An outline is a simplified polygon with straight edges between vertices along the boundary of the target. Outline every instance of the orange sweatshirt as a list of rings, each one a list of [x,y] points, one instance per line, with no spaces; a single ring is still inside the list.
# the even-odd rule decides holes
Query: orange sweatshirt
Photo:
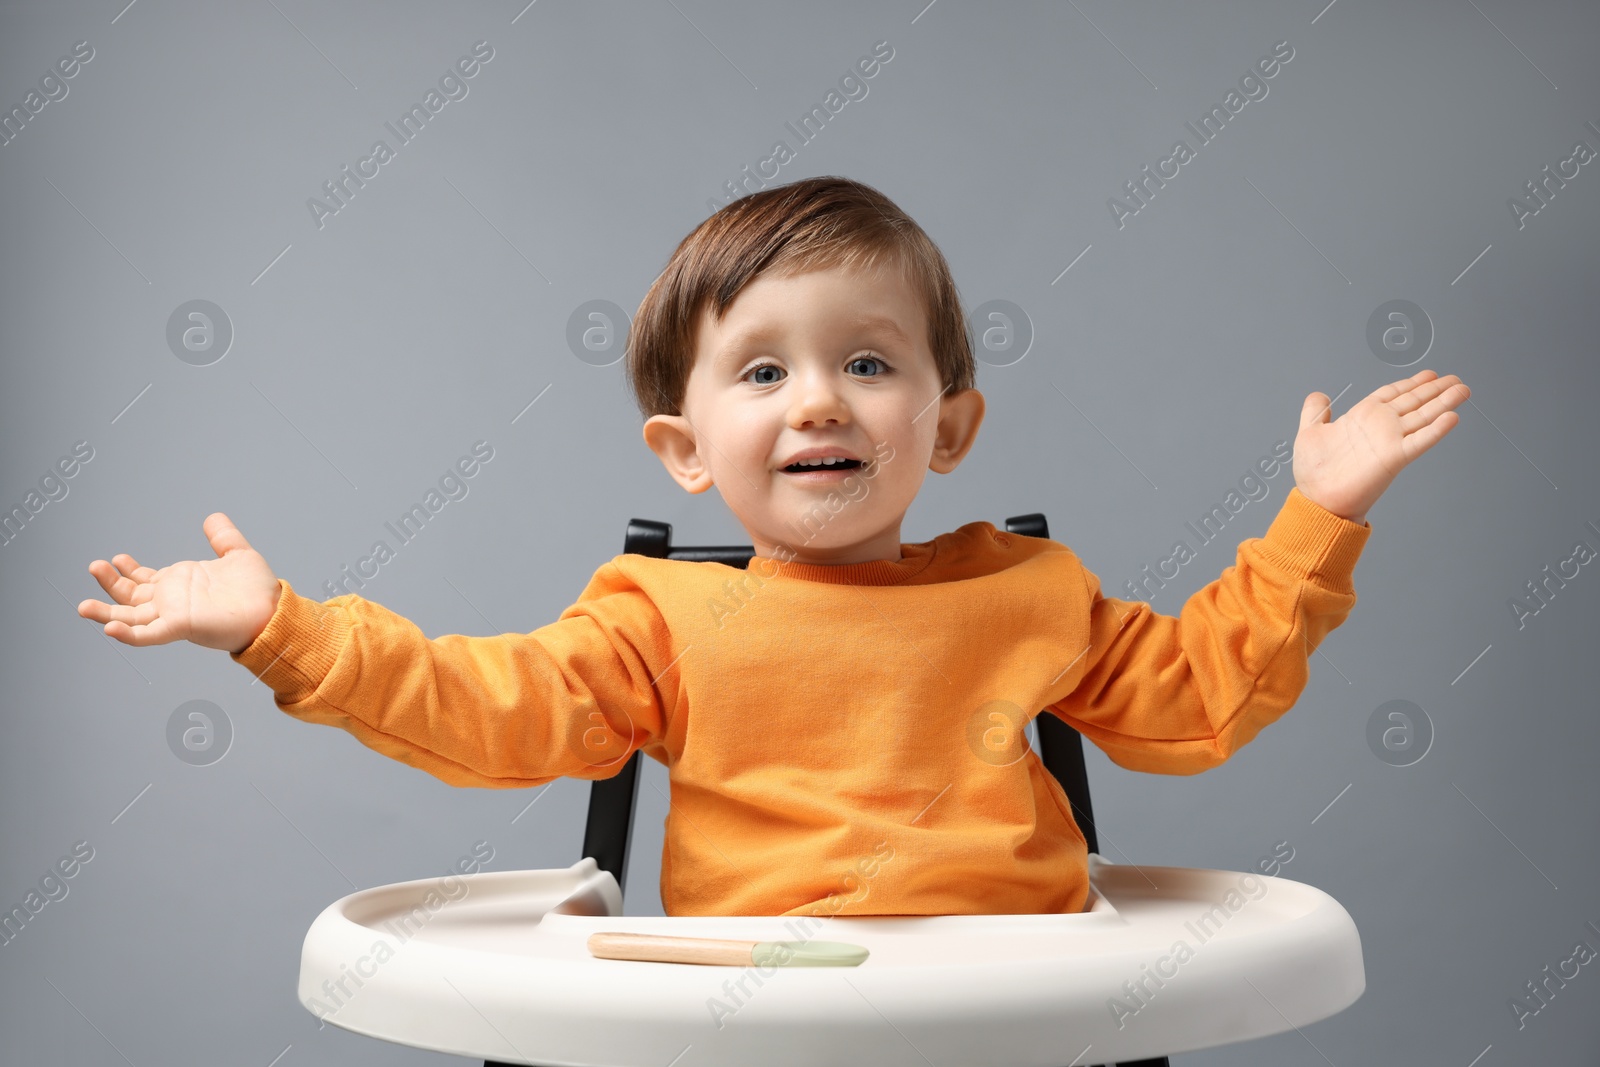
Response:
[[[342,727],[367,746],[460,787],[527,788],[567,776],[594,780],[615,774],[636,748],[669,767],[671,787],[660,882],[667,915],[1058,913],[1081,911],[1088,891],[1086,848],[1063,791],[1029,746],[1022,728],[1043,709],[1061,717],[1123,768],[1186,775],[1218,765],[1293,705],[1307,681],[1309,655],[1356,603],[1351,574],[1371,529],[1333,514],[1292,489],[1263,537],[1242,542],[1234,565],[1187,600],[1176,618],[1152,612],[1149,603],[1102,596],[1097,579],[1065,545],[972,522],[928,542],[901,545],[902,559],[823,567],[755,556],[748,569],[622,554],[603,564],[557,621],[527,633],[427,638],[413,622],[355,594],[318,602],[297,595],[284,580],[277,610],[255,642],[233,657],[273,689],[278,708],[304,721]]]

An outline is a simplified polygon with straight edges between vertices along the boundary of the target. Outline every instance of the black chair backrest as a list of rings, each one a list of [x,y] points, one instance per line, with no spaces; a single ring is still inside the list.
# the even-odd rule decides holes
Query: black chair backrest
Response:
[[[592,782],[583,852],[615,877],[624,890],[640,763],[644,754],[635,750],[617,775]],[[1055,715],[1042,713],[1036,716],[1042,763],[1062,785],[1075,819],[1085,838],[1090,852],[1099,852],[1080,734]],[[717,562],[744,569],[754,554],[753,546],[672,546],[670,524],[632,518],[629,522],[624,552],[657,558],[698,562]],[[1039,512],[1006,519],[1005,530],[1015,534],[1045,538],[1049,537],[1045,516]]]

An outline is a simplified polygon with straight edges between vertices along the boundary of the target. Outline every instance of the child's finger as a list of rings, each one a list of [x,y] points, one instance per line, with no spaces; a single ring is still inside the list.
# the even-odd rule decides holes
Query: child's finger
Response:
[[[127,593],[117,591],[120,584],[126,590],[131,590],[131,584],[117,569],[114,565],[102,560],[95,560],[88,567],[89,572],[105,592],[118,602],[125,602]]]
[[[1402,392],[1421,386],[1438,377],[1437,372],[1430,369],[1425,368],[1420,370],[1413,376],[1394,383]]]
[[[1420,408],[1424,403],[1445,392],[1461,380],[1455,374],[1444,377],[1431,379],[1397,396],[1387,403],[1398,415],[1406,415]]]
[[[106,635],[131,646],[140,647],[166,643],[171,640],[165,620],[158,619],[147,625],[130,626],[125,623],[114,620],[106,624],[105,630]]]
[[[146,582],[154,579],[158,573],[156,569],[140,565],[132,556],[126,553],[121,553],[111,559],[121,572],[137,582]]]
[[[89,566],[89,571],[108,595],[119,604],[129,604],[138,583],[121,572],[117,565],[97,560]]]
[[[1423,369],[1411,377],[1398,380],[1387,384],[1374,391],[1371,396],[1380,402],[1386,404],[1391,403],[1432,379],[1426,376],[1437,377],[1436,373],[1428,369]]]
[[[1318,392],[1313,392],[1306,397],[1303,403],[1300,421],[1301,430],[1314,423],[1330,421],[1331,400],[1324,393]]]
[[[230,551],[243,550],[251,550],[251,546],[244,536],[224,513],[218,512],[210,515],[204,520],[203,529],[214,552],[220,558]]]
[[[1454,412],[1446,412],[1444,416],[1434,419],[1416,430],[1407,432],[1402,439],[1402,446],[1408,464],[1427,451],[1460,422],[1460,415]]]
[[[1427,403],[1401,418],[1400,423],[1402,432],[1409,435],[1438,420],[1443,415],[1463,403],[1470,394],[1470,388],[1458,382],[1442,390]]]
[[[127,625],[139,625],[149,623],[156,619],[156,612],[152,603],[135,606],[123,606],[109,604],[89,598],[78,605],[78,611],[81,616],[102,623],[116,622]]]

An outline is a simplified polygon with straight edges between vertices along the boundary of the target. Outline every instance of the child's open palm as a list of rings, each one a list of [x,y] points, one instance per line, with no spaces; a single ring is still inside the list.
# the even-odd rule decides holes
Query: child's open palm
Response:
[[[260,634],[276,609],[279,592],[278,580],[263,557],[255,551],[225,514],[218,512],[206,517],[202,527],[218,559],[178,562],[158,570],[139,565],[128,553],[119,554],[110,561],[96,560],[87,568],[117,605],[89,599],[78,604],[79,615],[105,624],[104,634],[131,646],[148,646],[184,639],[201,646],[240,652]]]
[[[1428,450],[1461,421],[1453,410],[1470,396],[1470,390],[1455,374],[1442,378],[1426,368],[1414,376],[1380,387],[1336,420],[1329,421],[1330,399],[1319,391],[1306,397],[1293,452],[1293,475],[1302,494],[1329,511],[1359,523],[1364,522],[1367,512],[1404,467]]]

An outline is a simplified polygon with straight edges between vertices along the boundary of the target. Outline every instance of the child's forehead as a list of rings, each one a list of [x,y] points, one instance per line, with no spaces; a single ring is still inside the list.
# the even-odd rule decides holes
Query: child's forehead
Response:
[[[862,284],[897,288],[910,296],[914,288],[904,266],[898,259],[888,258],[875,260],[842,261],[801,265],[787,264],[765,270],[752,279],[751,284],[765,279],[777,281],[808,279],[820,279],[854,286]]]
[[[822,282],[830,293],[821,311],[829,327],[849,331],[878,329],[904,340],[914,341],[920,336],[925,338],[929,312],[919,290],[897,269],[837,265],[760,274],[742,287],[718,318],[711,297],[704,300],[694,320],[694,339],[698,351],[699,341],[714,332],[726,341],[758,340],[777,335],[802,314],[791,297],[795,295],[791,283]]]

